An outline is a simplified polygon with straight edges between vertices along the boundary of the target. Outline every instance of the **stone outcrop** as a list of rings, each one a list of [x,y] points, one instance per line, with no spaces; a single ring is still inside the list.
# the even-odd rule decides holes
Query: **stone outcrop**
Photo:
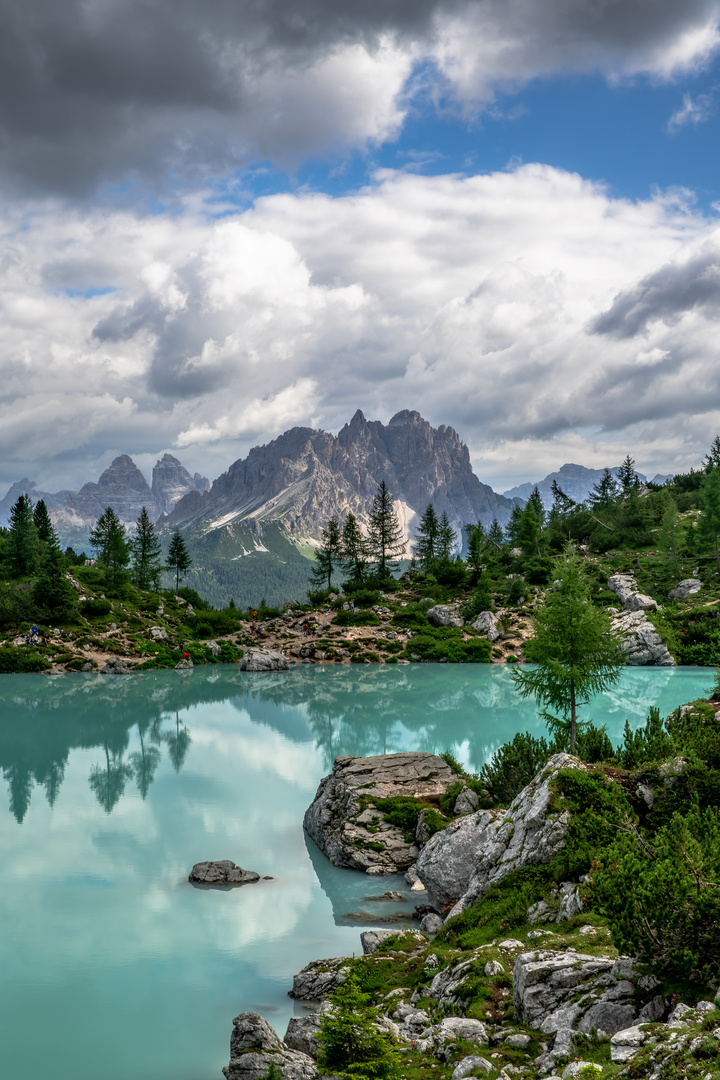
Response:
[[[332,774],[323,778],[312,803],[304,816],[304,829],[334,865],[381,874],[405,870],[416,862],[419,853],[416,844],[407,840],[403,830],[385,821],[383,815],[375,806],[373,800],[397,796],[436,802],[456,779],[447,763],[437,755],[421,752],[408,752],[372,757],[340,757],[335,760]]]
[[[461,612],[458,604],[442,604],[434,606],[427,611],[427,618],[432,625],[438,627],[462,627],[466,624]]]
[[[678,601],[684,600],[700,591],[702,587],[702,581],[696,578],[690,578],[679,581],[679,584],[668,593],[669,598]]]
[[[323,960],[312,961],[294,976],[292,988],[289,992],[289,996],[301,1001],[316,1002],[321,1001],[345,981],[350,970],[347,961],[348,957],[340,957]]]
[[[289,662],[279,651],[256,648],[247,648],[240,662],[240,670],[251,672],[270,672],[285,671],[289,669]]]
[[[612,629],[623,637],[622,645],[629,666],[674,666],[675,662],[656,629],[649,621],[644,611],[638,610],[625,612],[612,618]]]
[[[486,611],[480,613],[470,625],[475,631],[486,633],[489,641],[493,642],[502,636],[501,632],[497,628],[495,615],[491,611]]]
[[[272,1063],[284,1080],[316,1080],[317,1068],[312,1058],[308,1054],[292,1049],[282,1042],[264,1018],[257,1013],[242,1013],[233,1020],[234,1029],[231,1036],[229,1065],[222,1070],[226,1080],[261,1080],[266,1077]]]
[[[189,882],[193,883],[211,885],[243,885],[260,881],[260,875],[253,871],[246,870],[229,860],[199,862],[194,865],[188,878]]]
[[[586,955],[569,948],[565,951],[543,950],[521,953],[516,959],[513,978],[513,1000],[516,1017],[553,1040],[542,1061],[547,1072],[557,1056],[572,1054],[578,1036],[589,1035],[593,1029],[605,1037],[613,1036],[614,1044],[633,1047],[631,1057],[640,1044],[629,1035],[622,1035],[639,1020],[660,1019],[666,1010],[663,997],[651,997],[658,984],[651,976],[641,976],[628,958]]]
[[[579,759],[567,754],[557,754],[550,758],[543,769],[520,793],[505,812],[478,810],[433,836],[424,847],[417,861],[417,873],[425,885],[434,907],[442,907],[457,899],[449,917],[459,914],[482,897],[490,887],[515,870],[526,866],[549,862],[565,844],[570,814],[550,811],[551,783],[562,768],[586,768]],[[451,889],[459,889],[467,879],[467,887],[460,894],[449,895]]]
[[[490,845],[505,814],[504,810],[479,810],[450,823],[447,827],[431,836],[420,853],[417,863],[417,872],[427,891],[430,902],[438,911],[442,911],[448,904],[457,902],[467,891],[481,855]]]
[[[125,659],[118,657],[109,657],[101,670],[100,674],[127,674],[132,672],[134,665],[128,663]]]
[[[647,618],[647,611],[657,611],[657,601],[639,592],[634,576],[630,574],[614,574],[608,580],[608,588],[617,595],[624,607],[624,611],[612,618],[612,629],[622,637],[622,647],[626,655],[628,666],[673,666],[675,662],[654,626]]]

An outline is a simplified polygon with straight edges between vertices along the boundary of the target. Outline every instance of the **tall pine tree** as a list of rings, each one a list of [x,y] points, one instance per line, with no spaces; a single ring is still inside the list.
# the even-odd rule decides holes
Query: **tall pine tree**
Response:
[[[439,524],[438,530],[437,547],[437,556],[439,561],[446,563],[450,561],[455,553],[456,541],[456,534],[446,511],[443,511]]]
[[[38,536],[41,543],[45,543],[58,542],[57,534],[52,523],[45,501],[41,498],[35,506],[33,513],[33,519],[38,532]]]
[[[53,529],[49,539],[43,544],[39,568],[33,584],[33,600],[35,605],[54,618],[67,614],[75,603],[76,593],[66,575],[66,560]]]
[[[336,516],[332,516],[322,531],[320,547],[315,550],[315,561],[311,574],[312,582],[319,587],[325,587],[329,590],[332,586],[332,576],[340,567],[342,560],[342,537],[338,521]]]
[[[420,520],[414,544],[413,553],[421,568],[427,572],[432,566],[437,556],[437,551],[439,523],[433,504],[429,503]]]
[[[341,557],[346,570],[350,575],[352,581],[361,583],[365,580],[367,572],[368,550],[367,542],[353,513],[348,513],[342,531]]]
[[[155,528],[144,505],[137,520],[135,533],[132,537],[129,544],[132,556],[132,572],[135,583],[140,589],[149,589],[157,577],[161,560],[161,544],[155,533]]]
[[[387,578],[392,567],[391,560],[401,556],[406,548],[402,530],[395,511],[392,496],[384,480],[380,484],[373,501],[373,505],[370,515],[368,544],[371,557],[378,565],[378,575],[381,581]]]
[[[20,495],[10,512],[9,527],[5,550],[5,555],[11,574],[20,577],[27,576],[35,569],[38,561],[40,546],[38,531],[33,518],[33,509],[30,497],[26,495]]]
[[[168,552],[167,563],[166,568],[174,573],[176,577],[176,595],[178,594],[180,577],[184,575],[192,564],[192,559],[187,548],[185,540],[179,530],[174,530],[172,534]]]

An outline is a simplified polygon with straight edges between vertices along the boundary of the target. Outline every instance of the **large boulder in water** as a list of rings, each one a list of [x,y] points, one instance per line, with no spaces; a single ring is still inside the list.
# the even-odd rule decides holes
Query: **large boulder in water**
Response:
[[[415,842],[406,840],[404,830],[385,821],[383,813],[375,807],[375,800],[398,796],[436,803],[456,778],[445,761],[436,755],[422,751],[365,757],[342,756],[335,760],[332,773],[322,779],[313,802],[305,813],[304,828],[315,843],[334,865],[380,874],[398,873],[414,864],[419,852]]]
[[[260,875],[253,871],[245,870],[230,860],[220,860],[218,861],[205,861],[194,865],[188,879],[191,883],[211,885],[242,885],[256,882],[260,879]]]

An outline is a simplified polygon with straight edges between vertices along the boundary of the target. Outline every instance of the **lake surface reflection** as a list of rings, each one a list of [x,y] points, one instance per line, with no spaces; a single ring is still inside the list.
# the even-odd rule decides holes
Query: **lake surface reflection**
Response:
[[[254,677],[229,666],[118,677],[89,676],[0,676],[0,762],[5,790],[0,795],[0,847],[5,872],[0,911],[0,1011],[5,1075],[38,1078],[51,1067],[56,1080],[211,1080],[227,1061],[232,1016],[249,1008],[264,1012],[282,1034],[295,1006],[287,996],[293,974],[311,958],[359,952],[359,932],[389,909],[366,898],[386,888],[404,888],[403,878],[377,879],[331,867],[304,837],[301,817],[336,755],[450,749],[474,771],[517,731],[545,732],[532,704],[517,699],[506,667],[420,665],[408,667],[298,668],[286,674]],[[593,702],[591,717],[619,741],[626,717],[634,727],[654,704],[664,713],[710,689],[713,672],[706,669],[627,669],[617,689]],[[185,880],[192,863],[205,858],[229,858],[274,879],[231,891],[193,889]],[[396,910],[412,911],[411,894]]]

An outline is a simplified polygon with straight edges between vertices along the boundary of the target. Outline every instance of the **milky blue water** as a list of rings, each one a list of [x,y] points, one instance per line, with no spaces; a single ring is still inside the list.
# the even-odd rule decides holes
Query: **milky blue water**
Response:
[[[474,770],[518,730],[544,731],[533,706],[513,693],[509,669],[489,666],[422,665],[345,668],[304,667],[281,675],[247,675],[230,666],[119,677],[88,676],[0,676],[0,863],[0,1072],[9,1078],[75,1080],[215,1080],[228,1059],[231,1020],[239,1011],[259,1010],[283,1033],[296,1005],[287,996],[293,974],[312,958],[360,952],[359,933],[390,907],[364,899],[388,888],[405,888],[404,878],[377,879],[331,867],[304,837],[301,818],[335,755],[450,749]],[[626,717],[635,726],[654,703],[664,713],[710,689],[712,670],[628,668],[616,690],[593,703],[591,716],[619,740]],[[226,857],[273,879],[235,890],[194,889],[186,880],[193,862]],[[418,896],[407,902],[391,909],[410,911]]]

